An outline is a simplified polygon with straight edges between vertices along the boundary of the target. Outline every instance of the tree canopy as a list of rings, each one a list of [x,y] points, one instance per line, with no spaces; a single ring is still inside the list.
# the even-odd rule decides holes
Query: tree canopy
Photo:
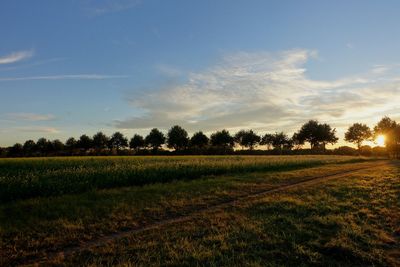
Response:
[[[69,137],[71,138],[68,138],[65,144],[68,149],[71,150],[75,149],[77,146],[77,142],[75,138],[73,137]]]
[[[84,150],[88,150],[88,149],[92,148],[93,141],[90,137],[85,134],[82,134],[77,142],[77,147]]]
[[[141,135],[135,134],[131,139],[129,143],[129,147],[132,149],[136,150],[136,151],[144,147],[145,146],[145,142],[143,137]]]
[[[213,133],[210,138],[210,141],[213,146],[221,147],[226,148],[232,148],[234,145],[234,138],[230,135],[229,131],[228,131],[224,129],[224,130]]]
[[[301,127],[300,132],[296,133],[297,141],[301,143],[307,142],[311,145],[311,149],[321,148],[325,149],[326,144],[331,143],[329,144],[334,144],[339,140],[336,136],[336,129],[332,129],[330,125],[326,124],[321,124],[316,120],[310,120]]]
[[[280,133],[276,133],[272,135],[272,145],[274,149],[281,151],[284,149],[289,149],[289,151],[292,147],[292,143],[291,140],[285,133],[281,132]]]
[[[234,138],[235,142],[239,144],[240,146],[250,148],[248,149],[253,150],[256,145],[260,142],[261,138],[257,134],[252,131],[254,130],[241,130],[235,134]]]
[[[187,146],[189,142],[188,133],[183,128],[178,125],[174,125],[168,132],[167,137],[167,144],[168,148],[172,148],[176,150],[181,150],[187,147]]]
[[[32,140],[28,140],[24,143],[23,148],[23,150],[26,155],[31,155],[35,152],[36,148],[36,143]]]
[[[273,142],[273,138],[274,138],[273,134],[266,133],[262,138],[262,139],[260,143],[262,145],[266,145],[268,150],[270,150],[272,146]]]
[[[103,133],[101,132],[97,132],[93,137],[93,147],[97,149],[103,149],[107,148],[109,142],[109,138]]]
[[[166,139],[163,133],[156,128],[153,128],[150,132],[145,138],[145,144],[151,148],[154,150],[152,151],[157,151],[165,142]]]
[[[400,151],[400,126],[397,122],[393,120],[388,117],[383,117],[377,124],[374,128],[374,136],[376,137],[379,135],[384,135],[385,137],[385,144],[387,151],[395,157],[399,157]]]
[[[354,124],[350,126],[345,134],[345,140],[348,142],[355,143],[357,146],[358,150],[360,150],[363,141],[369,140],[372,136],[372,133],[370,128],[365,124],[358,123],[354,123]]]
[[[294,133],[292,136],[291,140],[292,142],[293,147],[297,150],[301,148],[304,144],[305,140],[304,140],[299,137],[299,133]]]
[[[324,152],[327,143],[333,144],[337,143],[336,129],[332,129],[329,124],[319,122],[315,120],[311,120],[301,126],[300,130],[294,133],[291,138],[285,132],[266,133],[261,137],[252,130],[240,130],[233,136],[225,129],[212,133],[209,139],[202,131],[194,133],[190,139],[186,130],[178,125],[171,127],[166,136],[158,128],[153,128],[145,138],[140,135],[136,134],[129,140],[120,132],[116,132],[110,137],[99,131],[92,138],[85,134],[81,135],[78,140],[72,137],[66,140],[65,144],[58,139],[50,140],[40,137],[36,142],[32,140],[27,140],[23,144],[17,143],[13,146],[6,148],[2,148],[0,156],[40,156],[63,155],[84,155],[123,154],[145,154],[149,153],[146,148],[151,148],[153,153],[175,153],[169,150],[157,151],[166,143],[169,149],[185,151],[190,154],[225,154],[234,153],[235,144],[253,151],[258,144],[267,146],[268,150],[272,148],[283,153],[294,149],[299,150],[305,142],[310,143],[312,149],[317,149],[318,154]],[[355,123],[349,127],[345,135],[345,140],[356,144],[360,153],[364,155],[374,153],[385,153],[385,147],[380,149],[362,146],[363,142],[373,136],[384,135],[386,151],[398,158],[400,147],[400,125],[388,117],[384,117],[375,125],[373,133],[367,125],[359,123]],[[342,146],[342,149],[332,150],[336,153],[351,153],[355,152]],[[125,150],[129,146],[133,151]],[[304,153],[301,151],[294,151],[293,153]]]
[[[201,131],[194,133],[190,140],[189,144],[192,146],[199,148],[202,148],[208,145],[209,141],[209,138]]]
[[[113,148],[117,150],[117,151],[128,146],[128,141],[126,137],[120,132],[115,132],[112,136],[109,141],[110,148]]]

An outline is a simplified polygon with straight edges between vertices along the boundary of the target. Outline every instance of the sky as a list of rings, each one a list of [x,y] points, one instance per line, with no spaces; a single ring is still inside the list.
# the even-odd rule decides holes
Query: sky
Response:
[[[65,141],[70,136],[78,137],[85,133],[91,135],[100,130],[108,134],[119,130],[129,137],[135,133],[146,134],[155,126],[165,132],[176,123],[182,126],[190,133],[200,130],[208,133],[226,128],[233,133],[241,129],[253,129],[260,134],[284,131],[290,135],[310,119],[316,119],[337,129],[338,136],[341,140],[348,126],[355,122],[365,123],[372,127],[385,115],[400,121],[400,29],[400,1],[348,0],[329,1],[309,0],[297,1],[195,0],[75,0],[65,1],[43,0],[2,0],[0,6],[0,146],[7,146],[30,139],[36,140],[40,137]],[[342,139],[338,145],[347,145]]]

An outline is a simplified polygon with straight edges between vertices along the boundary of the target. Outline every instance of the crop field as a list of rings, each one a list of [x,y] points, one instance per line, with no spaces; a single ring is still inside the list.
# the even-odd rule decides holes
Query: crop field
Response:
[[[239,173],[261,171],[283,170],[308,167],[335,162],[353,162],[359,160],[349,157],[325,157],[317,156],[295,157],[247,156],[185,156],[183,157],[104,157],[86,158],[82,157],[60,158],[14,159],[6,159],[0,160],[0,200],[4,201],[43,196],[50,196],[89,191],[95,189],[142,185],[154,183],[164,183],[176,180],[189,180],[198,178],[205,175],[219,175],[229,173]]]
[[[400,262],[400,171],[398,162],[371,157],[319,156],[191,156],[157,157],[87,157],[0,159],[0,266],[31,265],[100,266],[245,266],[398,266]]]

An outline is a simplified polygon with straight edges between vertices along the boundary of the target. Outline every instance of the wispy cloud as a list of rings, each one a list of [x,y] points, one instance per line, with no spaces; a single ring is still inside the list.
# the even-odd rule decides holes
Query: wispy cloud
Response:
[[[171,77],[176,77],[181,75],[185,73],[181,70],[173,66],[165,64],[158,64],[154,67],[162,74]]]
[[[16,77],[0,77],[0,82],[11,81],[16,81],[35,80],[96,80],[113,79],[126,78],[130,76],[126,75],[112,75],[92,74],[74,74],[70,75],[60,75],[38,76]]]
[[[55,116],[51,114],[45,114],[27,113],[8,113],[7,115],[6,113],[6,118],[13,120],[35,121],[46,121],[50,120],[55,119]]]
[[[25,126],[21,127],[16,127],[15,130],[23,132],[36,133],[40,133],[55,134],[60,132],[57,128],[42,126]]]
[[[284,130],[292,133],[305,121],[312,118],[330,122],[335,127],[342,127],[344,122],[348,124],[353,120],[375,123],[378,118],[386,114],[400,115],[398,104],[400,100],[400,84],[399,75],[383,76],[386,72],[372,70],[364,74],[345,77],[334,80],[317,80],[308,78],[305,64],[317,56],[315,51],[298,49],[276,53],[238,53],[224,57],[220,62],[200,72],[189,73],[186,77],[186,82],[161,86],[153,90],[142,90],[142,96],[137,93],[127,96],[127,101],[136,109],[140,109],[142,115],[115,121],[115,126],[124,129],[146,129],[152,127],[167,128],[177,123],[192,131],[201,129],[207,132],[222,128],[234,130],[242,128],[253,128],[260,131]]]
[[[388,71],[389,70],[391,69],[387,66],[383,65],[375,65],[371,71],[375,74],[382,74]]]
[[[98,16],[103,15],[108,13],[112,13],[119,12],[130,9],[135,7],[141,3],[141,0],[102,0],[100,1],[88,1],[87,5],[85,8],[88,13],[89,16]]]
[[[23,69],[28,68],[45,64],[47,64],[60,61],[65,60],[65,58],[49,58],[51,59],[47,59],[30,63],[31,64],[24,64],[22,65],[20,64],[16,66],[9,66],[0,68],[0,71],[8,71],[18,69]]]
[[[34,52],[31,50],[27,50],[29,51],[22,51],[14,52],[10,54],[3,56],[0,57],[0,64],[8,64],[13,63],[27,59],[33,56]]]

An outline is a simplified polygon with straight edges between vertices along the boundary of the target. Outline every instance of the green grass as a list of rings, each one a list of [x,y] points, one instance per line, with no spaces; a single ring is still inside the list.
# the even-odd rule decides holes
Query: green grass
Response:
[[[310,167],[339,162],[346,163],[367,160],[366,158],[362,158],[338,156],[214,156],[177,156],[175,157],[84,157],[50,158],[0,159],[0,201],[11,201],[21,199],[80,193],[96,189],[113,188],[127,186],[137,186],[155,183],[166,183],[175,180],[190,180],[199,178],[203,176],[254,172],[259,171],[279,171]]]
[[[95,249],[82,251],[62,262],[69,265],[106,266],[112,265],[125,266],[255,266],[399,266],[399,247],[400,211],[399,204],[400,186],[398,182],[399,168],[391,165],[370,170],[352,174],[344,179],[330,181],[316,186],[296,189],[267,196],[254,201],[245,201],[234,206],[203,214],[186,223],[171,225],[131,236]]]
[[[348,217],[346,211],[353,212],[352,203],[358,200],[361,204],[355,208],[360,211],[365,203],[373,203],[374,199],[383,199],[376,206],[377,210],[367,211],[378,218],[373,222],[365,222],[369,228],[387,234],[394,226],[382,226],[385,221],[380,209],[397,208],[395,202],[380,190],[371,198],[370,193],[362,188],[356,195],[351,185],[363,182],[364,176],[351,176],[345,184],[337,183],[333,198],[324,186],[319,187],[319,191],[303,190],[302,196],[297,192],[268,197],[257,203],[248,203],[195,218],[193,221],[146,232],[91,251],[85,251],[65,260],[60,260],[60,264],[75,265],[109,265],[113,264],[130,265],[231,265],[236,262],[240,265],[268,265],[261,263],[270,262],[274,265],[304,261],[307,265],[319,264],[323,261],[335,263],[334,258],[329,258],[315,238],[326,236],[332,238],[337,237],[342,226],[336,226]],[[197,209],[259,190],[263,190],[307,178],[364,166],[365,163],[342,164],[346,162],[354,162],[355,158],[325,157],[325,165],[292,170],[278,169],[274,171],[242,172],[232,174],[205,176],[200,179],[176,179],[172,182],[150,184],[139,187],[134,186],[92,190],[78,194],[68,194],[6,202],[0,205],[0,265],[13,265],[54,250],[58,250],[104,235],[133,228],[176,216],[188,214]],[[387,170],[380,168],[369,174],[370,191],[376,186],[385,185],[392,195],[398,193],[395,182],[397,168]],[[374,261],[365,259],[365,254],[360,255],[351,250],[352,259],[341,262],[384,264],[382,257]],[[355,250],[364,250],[364,243],[356,239],[352,245]],[[211,157],[211,159],[238,160],[237,157]],[[300,250],[307,255],[316,255],[313,261],[305,256],[299,256]],[[130,158],[103,158],[100,160],[130,160]],[[374,253],[383,253],[384,249],[374,247]],[[297,160],[293,157],[284,157],[279,160]],[[155,161],[159,158],[144,158],[143,160]],[[190,156],[173,159],[190,160]],[[379,176],[383,171],[390,176]],[[273,243],[265,239],[274,237]],[[254,157],[243,157],[248,161]],[[330,224],[331,217],[336,220]],[[295,248],[296,252],[286,250]],[[318,218],[309,220],[309,216]]]

